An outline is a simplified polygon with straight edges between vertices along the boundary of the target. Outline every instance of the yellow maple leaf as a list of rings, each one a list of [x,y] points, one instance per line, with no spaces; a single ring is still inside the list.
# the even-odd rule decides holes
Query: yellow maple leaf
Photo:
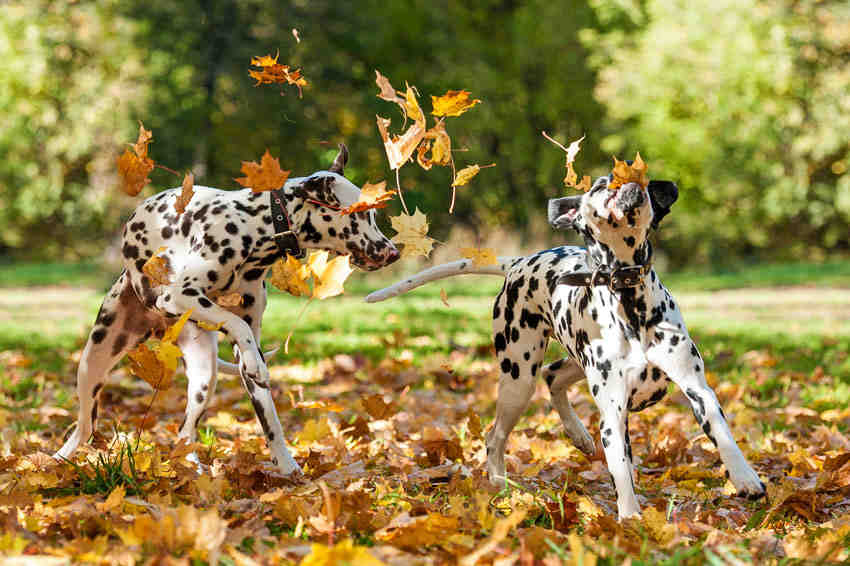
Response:
[[[668,523],[666,519],[666,515],[653,507],[647,507],[641,513],[641,521],[646,528],[652,538],[661,545],[665,545],[675,538],[677,531],[676,526]]]
[[[400,136],[391,135],[388,130],[391,120],[384,118],[380,116],[376,116],[378,129],[384,144],[385,150],[391,169],[395,170],[404,165],[410,158],[423,138],[425,133],[425,120],[423,119],[415,122]]]
[[[299,444],[310,443],[325,439],[332,433],[325,417],[317,419],[310,419],[306,421],[301,431],[295,435],[296,441]]]
[[[193,311],[189,309],[172,325],[166,330],[162,339],[163,342],[168,342],[172,343],[176,342],[178,337],[187,321],[188,321]]]
[[[182,352],[174,343],[191,315],[191,309],[185,313],[171,326],[165,332],[161,341],[152,348],[143,343],[127,354],[130,360],[130,371],[150,384],[154,389],[163,390],[170,388]]]
[[[473,264],[477,267],[491,265],[497,265],[498,261],[493,248],[475,248],[469,247],[467,248],[461,248],[460,251],[462,256],[473,260]]]
[[[326,263],[321,272],[313,271],[314,277],[314,287],[312,297],[320,300],[341,294],[344,291],[343,286],[346,279],[353,271],[349,263],[350,256],[347,255],[343,256],[339,256]]]
[[[417,207],[414,214],[410,215],[403,213],[398,216],[390,217],[391,225],[398,233],[391,238],[392,241],[403,245],[401,253],[401,257],[414,257],[420,255],[427,257],[430,253],[433,247],[433,240],[427,236],[429,227],[426,216]]]
[[[624,161],[620,161],[614,156],[614,167],[612,171],[613,180],[609,182],[608,188],[614,190],[627,183],[632,182],[638,183],[645,189],[648,185],[649,180],[646,173],[647,173],[648,166],[642,159],[638,151],[631,166]]]
[[[178,214],[182,214],[185,210],[194,195],[194,175],[190,172],[184,176],[182,184],[182,191],[175,201],[175,209]]]
[[[167,257],[159,255],[167,249],[161,246],[146,262],[142,268],[143,273],[149,277],[151,287],[156,287],[170,283],[170,263]]]
[[[126,493],[124,486],[119,485],[112,490],[109,495],[103,503],[96,503],[95,506],[100,513],[108,512],[116,508],[120,510],[122,504],[123,504]]]
[[[349,214],[377,208],[385,208],[396,193],[395,190],[386,191],[386,181],[381,181],[378,183],[372,184],[367,182],[362,186],[360,195],[357,201],[348,207],[340,211],[340,214]]]
[[[385,563],[373,556],[369,551],[367,547],[355,546],[351,539],[346,539],[331,547],[320,544],[313,544],[311,547],[311,552],[301,561],[300,566],[334,566],[342,564],[353,566],[383,566]]]
[[[432,115],[439,116],[454,117],[459,116],[482,101],[478,99],[470,99],[470,92],[463,90],[449,90],[443,95],[439,97],[432,96]]]
[[[250,187],[254,193],[278,189],[284,185],[291,171],[286,171],[281,169],[279,159],[272,157],[267,148],[259,163],[246,161],[242,162],[241,172],[246,176],[234,179],[244,187]]]
[[[310,288],[307,281],[310,277],[310,272],[308,267],[302,264],[293,256],[287,254],[286,260],[278,259],[272,267],[272,276],[269,282],[280,290],[287,292],[295,296],[305,296],[310,294]]]

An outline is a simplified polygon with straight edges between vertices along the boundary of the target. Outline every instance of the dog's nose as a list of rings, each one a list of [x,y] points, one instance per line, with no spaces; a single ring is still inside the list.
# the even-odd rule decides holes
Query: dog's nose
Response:
[[[386,257],[386,266],[396,261],[400,258],[400,253],[398,249],[392,246],[387,252]]]
[[[637,183],[631,182],[623,185],[619,190],[618,204],[622,210],[629,210],[635,208],[644,204],[646,197],[642,187]]]

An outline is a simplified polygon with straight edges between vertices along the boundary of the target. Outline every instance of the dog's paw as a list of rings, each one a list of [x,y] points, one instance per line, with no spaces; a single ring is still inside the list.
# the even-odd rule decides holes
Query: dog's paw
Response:
[[[766,486],[760,479],[754,470],[748,468],[743,474],[737,475],[730,475],[730,479],[737,490],[737,495],[752,500],[757,500],[766,496]]]
[[[573,430],[565,429],[568,436],[575,446],[588,456],[595,454],[596,450],[596,446],[594,440],[585,428],[582,425],[580,430]]]
[[[764,498],[767,494],[766,487],[763,482],[759,481],[759,485],[754,489],[739,489],[737,493],[738,496],[744,498],[754,501]]]

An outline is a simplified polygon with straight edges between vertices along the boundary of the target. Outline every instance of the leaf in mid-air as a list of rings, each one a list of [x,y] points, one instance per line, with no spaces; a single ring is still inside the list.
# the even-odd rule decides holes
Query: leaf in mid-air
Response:
[[[142,267],[142,271],[150,280],[151,287],[156,287],[170,283],[170,263],[168,259],[161,255],[166,249],[164,246],[158,249],[146,262]]]
[[[614,167],[612,171],[612,180],[608,185],[608,189],[615,190],[624,184],[631,182],[639,183],[645,189],[648,185],[649,180],[647,174],[648,165],[642,159],[638,151],[632,164],[630,165],[624,161],[620,161],[614,156]]]
[[[396,193],[395,190],[386,191],[386,181],[382,181],[374,184],[366,182],[362,187],[358,201],[348,207],[341,210],[339,214],[348,214],[379,208],[385,208]]]
[[[391,238],[392,241],[403,245],[401,253],[401,257],[414,257],[420,255],[427,257],[430,253],[433,247],[433,240],[427,236],[429,227],[426,216],[417,207],[414,214],[410,215],[403,213],[398,216],[390,217],[391,225],[398,233]]]
[[[175,209],[178,214],[182,214],[185,210],[194,195],[194,175],[190,172],[185,175],[183,180],[181,193],[177,198],[175,202]]]
[[[459,116],[482,101],[478,99],[470,99],[470,92],[463,90],[450,90],[440,97],[431,96],[433,109],[432,114],[436,116],[454,117]]]
[[[122,191],[131,196],[135,196],[151,181],[147,176],[155,167],[154,161],[148,157],[148,147],[152,140],[152,131],[146,130],[140,121],[140,130],[136,143],[132,145],[133,151],[127,150],[116,160],[122,184],[121,185]]]
[[[313,271],[314,281],[314,287],[312,297],[320,300],[335,296],[344,293],[343,285],[348,276],[354,271],[349,262],[351,256],[345,255],[343,256],[338,256],[332,260],[325,263],[321,272]]]
[[[310,287],[307,282],[310,277],[310,269],[305,265],[303,265],[294,257],[288,254],[286,259],[280,258],[272,265],[272,276],[269,282],[280,290],[287,292],[295,296],[305,296],[310,295]]]
[[[150,349],[144,342],[127,354],[130,360],[130,371],[150,384],[155,390],[167,390],[172,384],[178,361],[182,354],[181,350],[175,344],[185,324],[191,315],[192,309],[186,312],[171,326],[166,330],[162,339]]]
[[[241,172],[246,176],[234,179],[244,187],[249,187],[256,193],[271,190],[276,190],[282,187],[285,183],[291,171],[281,170],[279,159],[273,158],[267,148],[259,163],[246,161],[242,162]]]
[[[302,87],[307,85],[307,80],[303,77],[300,69],[291,69],[289,65],[277,64],[279,54],[272,57],[269,55],[258,57],[252,57],[251,65],[259,68],[258,70],[250,69],[248,74],[258,82],[254,86],[265,84],[291,84],[298,88],[300,97]]]

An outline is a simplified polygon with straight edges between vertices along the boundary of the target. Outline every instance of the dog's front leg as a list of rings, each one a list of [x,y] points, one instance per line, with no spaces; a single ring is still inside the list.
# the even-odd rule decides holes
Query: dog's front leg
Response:
[[[747,461],[734,439],[714,391],[708,385],[705,378],[703,361],[696,346],[686,333],[672,326],[665,328],[659,325],[657,342],[646,351],[649,361],[659,367],[686,395],[692,407],[693,413],[704,432],[717,448],[720,456],[729,473],[729,477],[741,496],[757,500],[765,495],[765,486]]]
[[[608,469],[612,477],[617,494],[618,519],[621,520],[639,515],[640,509],[634,490],[632,457],[628,429],[627,392],[622,379],[605,378],[596,368],[587,367],[586,372],[593,396],[601,414],[600,433]]]

